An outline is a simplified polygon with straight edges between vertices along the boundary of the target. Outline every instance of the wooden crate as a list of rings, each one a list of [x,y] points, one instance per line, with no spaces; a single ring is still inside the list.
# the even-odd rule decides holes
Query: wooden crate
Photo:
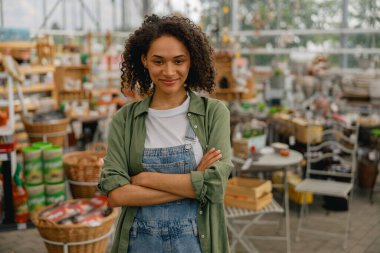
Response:
[[[296,118],[292,120],[295,127],[295,136],[297,140],[298,141],[302,143],[306,144],[308,140],[309,137],[312,143],[319,143],[322,141],[322,137],[323,127],[321,124],[313,122],[308,122],[305,120],[300,118]]]
[[[228,195],[225,196],[224,202],[226,206],[230,206],[248,209],[250,210],[257,211],[263,208],[269,204],[271,203],[273,198],[272,193],[266,193],[266,194],[255,200],[251,199],[245,199],[240,197]]]
[[[272,189],[272,185],[271,181],[267,180],[261,180],[257,179],[247,178],[233,177],[235,178],[230,179],[227,184],[226,195],[243,199],[247,199],[255,201],[259,199],[266,194],[271,193]]]
[[[233,154],[236,158],[237,157],[245,159],[248,158],[248,152],[249,154],[248,145],[248,140],[244,139],[233,139],[232,143],[233,147]]]

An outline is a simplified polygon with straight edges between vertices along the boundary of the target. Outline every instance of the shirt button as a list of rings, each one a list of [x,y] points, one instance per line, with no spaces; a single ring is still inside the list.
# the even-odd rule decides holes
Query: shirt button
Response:
[[[200,212],[198,213],[202,215],[203,213],[203,211],[198,211]]]
[[[205,235],[201,235],[201,238],[204,239],[205,237]]]
[[[191,113],[186,114],[189,116],[191,116]]]
[[[194,125],[194,128],[197,129],[197,125]]]

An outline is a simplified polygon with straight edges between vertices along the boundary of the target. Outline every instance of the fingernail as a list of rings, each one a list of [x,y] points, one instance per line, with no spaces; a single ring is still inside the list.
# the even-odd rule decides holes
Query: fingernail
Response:
[[[221,153],[221,150],[216,151],[219,153]]]

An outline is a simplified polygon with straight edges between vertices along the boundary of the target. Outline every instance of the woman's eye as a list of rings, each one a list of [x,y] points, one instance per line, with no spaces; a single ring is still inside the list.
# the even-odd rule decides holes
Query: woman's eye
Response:
[[[153,61],[153,63],[159,65],[163,63],[162,61]]]
[[[180,64],[184,62],[183,60],[177,60],[176,59],[175,64]]]

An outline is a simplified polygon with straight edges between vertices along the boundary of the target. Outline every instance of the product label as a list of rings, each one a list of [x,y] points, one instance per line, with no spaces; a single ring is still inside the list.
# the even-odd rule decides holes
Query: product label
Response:
[[[44,172],[44,176],[45,182],[52,183],[56,183],[60,182],[64,180],[64,172],[62,168],[53,168],[49,169],[45,168]]]

